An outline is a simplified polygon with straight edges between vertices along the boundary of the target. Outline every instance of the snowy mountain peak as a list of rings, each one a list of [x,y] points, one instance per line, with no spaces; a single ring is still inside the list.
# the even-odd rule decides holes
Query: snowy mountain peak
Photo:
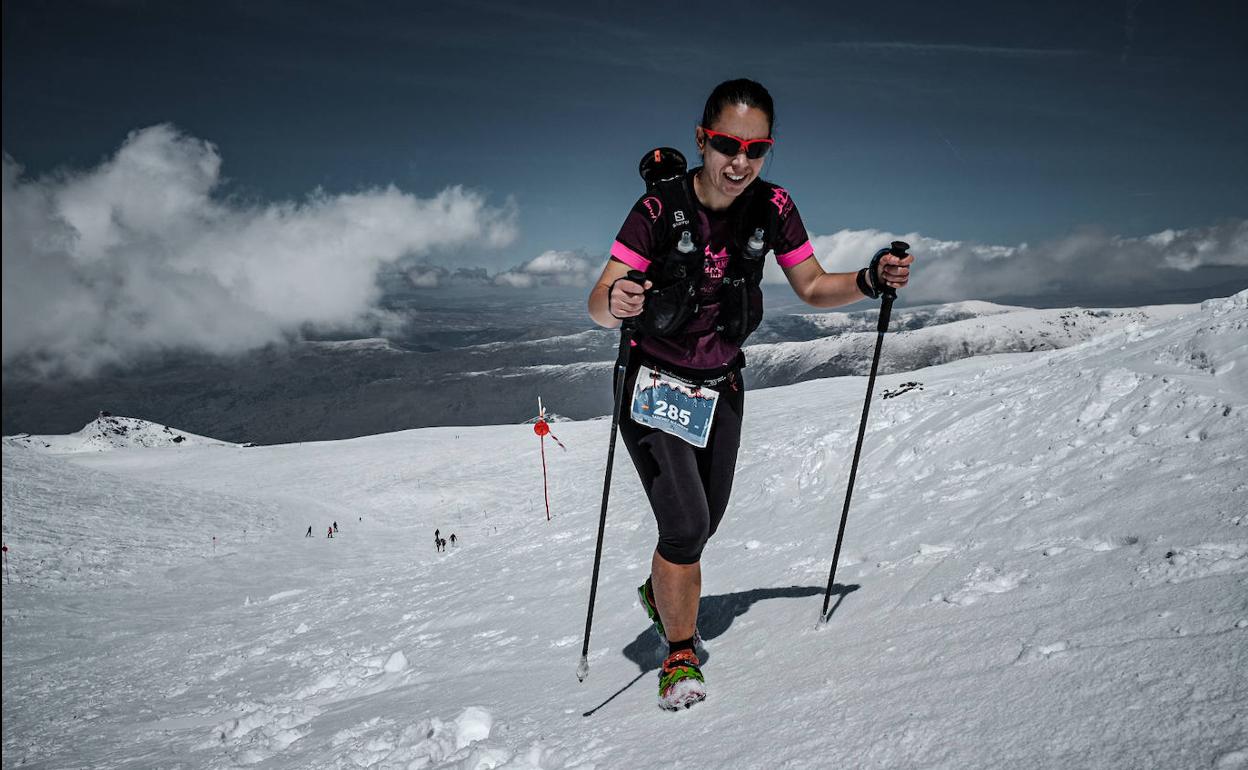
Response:
[[[115,416],[107,412],[100,412],[98,417],[85,425],[80,431],[67,435],[38,435],[22,434],[5,438],[7,442],[57,453],[93,452],[138,447],[151,448],[181,446],[235,446],[239,445],[189,433],[138,418]]]
[[[522,424],[534,425],[540,419],[548,423],[565,422],[573,421],[574,418],[561,415],[557,413],[548,411],[542,417],[532,417],[524,421]]]

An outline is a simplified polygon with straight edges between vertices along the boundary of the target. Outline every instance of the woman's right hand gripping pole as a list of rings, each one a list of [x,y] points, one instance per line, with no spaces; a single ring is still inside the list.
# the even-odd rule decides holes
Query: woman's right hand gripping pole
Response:
[[[608,293],[609,311],[612,316],[621,320],[627,320],[640,315],[644,306],[645,294],[653,285],[640,270],[630,270],[627,275],[617,278],[612,282]]]

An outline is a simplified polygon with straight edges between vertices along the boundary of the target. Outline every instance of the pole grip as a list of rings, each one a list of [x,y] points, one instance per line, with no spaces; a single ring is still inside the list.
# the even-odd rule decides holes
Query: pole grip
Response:
[[[877,329],[882,334],[888,330],[893,302],[897,296],[896,291],[893,287],[885,285],[880,290],[882,300]],[[888,253],[902,259],[908,255],[909,244],[902,241],[892,241]]]
[[[622,321],[621,330],[622,334],[621,345],[621,358],[626,346],[631,344],[631,339],[636,328],[636,317],[630,317]],[[636,283],[643,287],[647,279],[645,273],[639,270],[633,269],[626,274],[625,278]]]

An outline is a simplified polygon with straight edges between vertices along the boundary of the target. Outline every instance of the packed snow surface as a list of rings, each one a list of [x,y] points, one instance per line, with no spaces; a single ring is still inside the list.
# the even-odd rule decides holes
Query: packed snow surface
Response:
[[[1055,351],[987,356],[879,378],[828,622],[817,625],[866,386],[865,377],[827,379],[750,393],[733,502],[705,554],[702,613],[708,700],[674,715],[655,706],[661,649],[633,593],[647,574],[655,527],[626,453],[617,452],[586,682],[577,682],[609,427],[604,419],[559,424],[566,451],[546,447],[553,521],[545,521],[539,441],[530,425],[425,429],[342,441],[246,448],[192,442],[94,453],[13,440],[3,446],[4,539],[9,549],[3,599],[4,767],[524,768],[1029,767],[1226,768],[1248,763],[1248,291]],[[457,543],[438,553],[433,529]]]

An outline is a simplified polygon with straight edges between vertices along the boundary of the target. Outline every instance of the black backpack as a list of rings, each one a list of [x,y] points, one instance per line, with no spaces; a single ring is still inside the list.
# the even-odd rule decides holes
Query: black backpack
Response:
[[[638,318],[638,330],[644,335],[662,337],[678,335],[701,308],[706,243],[698,225],[696,197],[692,193],[685,157],[674,148],[658,148],[645,154],[638,169],[646,184],[648,196],[658,198],[660,211],[654,221],[655,249],[645,275],[654,285],[647,293],[643,313]],[[768,195],[771,186],[757,178],[733,204],[732,241],[729,245],[729,260],[720,288],[712,295],[720,304],[717,331],[738,346],[758,327],[763,315],[761,281],[766,255],[779,227],[779,214]]]

